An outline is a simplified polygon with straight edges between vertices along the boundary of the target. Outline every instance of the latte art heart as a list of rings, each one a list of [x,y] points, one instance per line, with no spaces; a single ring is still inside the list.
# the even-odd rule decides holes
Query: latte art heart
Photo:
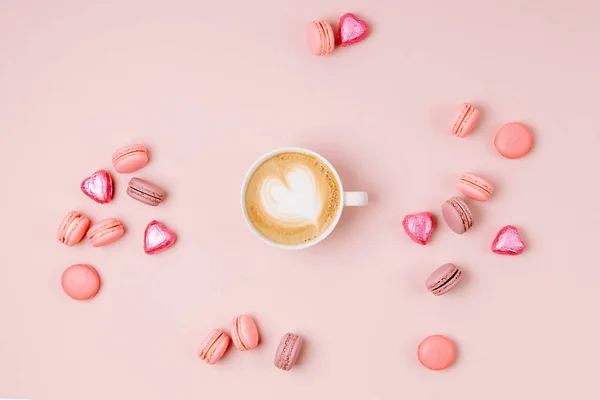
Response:
[[[263,184],[261,192],[261,202],[266,213],[285,224],[295,225],[316,224],[323,207],[321,196],[318,192],[318,187],[314,176],[311,170],[303,166],[299,165],[292,168],[284,173],[283,181],[275,176],[266,178]]]
[[[313,155],[297,152],[283,152],[266,160],[256,168],[249,180],[244,191],[244,205],[247,217],[258,233],[268,240],[278,244],[295,245],[305,243],[316,239],[330,228],[339,216],[341,208],[341,192],[336,175],[327,164]]]

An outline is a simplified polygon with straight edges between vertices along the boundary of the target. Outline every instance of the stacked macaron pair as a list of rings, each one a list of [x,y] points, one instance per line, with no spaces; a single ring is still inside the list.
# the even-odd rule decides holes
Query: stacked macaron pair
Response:
[[[122,222],[115,218],[106,218],[92,225],[89,218],[80,211],[70,211],[63,219],[59,225],[57,236],[58,241],[70,247],[76,245],[86,236],[90,244],[94,247],[100,247],[108,245],[120,239],[125,233],[125,227]],[[75,264],[63,272],[62,284],[63,288],[68,295],[80,301],[94,296],[83,296],[73,289],[75,284],[99,288],[99,274],[92,266],[81,264]],[[113,178],[108,171],[101,169],[86,177],[80,184],[81,191],[89,198],[100,204],[107,204],[113,199],[114,187]],[[134,172],[144,167],[149,162],[148,151],[142,144],[127,145],[116,151],[112,157],[112,164],[116,172],[123,174]],[[175,243],[176,235],[157,220],[153,220],[146,227],[144,237],[144,249],[147,254],[153,254],[168,248]],[[156,206],[164,200],[166,192],[156,185],[141,178],[133,178],[129,181],[127,192],[131,198],[152,206]],[[94,290],[84,292],[96,295]]]
[[[218,329],[214,329],[207,334],[201,344],[197,353],[199,358],[209,364],[215,364],[224,356],[232,340],[235,347],[241,351],[247,351],[256,348],[259,344],[259,334],[257,326],[254,320],[249,315],[241,315],[233,319],[231,326],[231,336],[222,330]],[[276,367],[285,371],[289,371],[296,362],[302,346],[302,339],[297,335],[288,332],[281,340],[279,345],[275,353],[274,364]]]
[[[337,40],[342,47],[350,46],[363,40],[368,35],[369,27],[365,21],[358,19],[353,13],[347,13],[340,17],[337,34],[337,39],[332,27],[328,22],[320,20],[315,20],[308,25],[306,35],[309,49],[314,55],[321,56],[325,56],[331,54],[335,48]]]
[[[517,159],[526,155],[530,150],[532,146],[532,135],[529,129],[525,124],[518,122],[511,122],[502,126],[497,132],[494,138],[494,145],[499,154],[510,159]],[[451,124],[451,133],[459,138],[463,138],[472,132],[479,119],[480,112],[476,107],[469,103],[462,103],[456,115]]]

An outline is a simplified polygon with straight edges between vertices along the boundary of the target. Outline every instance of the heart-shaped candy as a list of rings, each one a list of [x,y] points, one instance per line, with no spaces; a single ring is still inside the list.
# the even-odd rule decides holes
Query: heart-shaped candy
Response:
[[[113,194],[113,183],[111,175],[106,170],[99,170],[87,178],[82,181],[81,186],[83,193],[93,200],[101,204],[105,204],[111,201]]]
[[[159,221],[153,220],[148,225],[145,230],[144,239],[144,249],[145,253],[150,255],[167,249],[173,245],[177,238],[176,234],[168,229],[161,223]]]
[[[524,252],[525,246],[524,242],[520,236],[517,228],[511,225],[507,225],[500,230],[493,241],[492,247],[492,251],[497,254],[506,255],[518,255]]]
[[[339,33],[340,43],[343,48],[363,40],[368,34],[369,28],[366,22],[357,18],[353,13],[346,13],[340,18],[339,27]]]
[[[408,236],[415,242],[422,245],[426,245],[431,237],[434,227],[433,215],[428,212],[422,212],[422,213],[406,215],[402,223],[404,229]]]

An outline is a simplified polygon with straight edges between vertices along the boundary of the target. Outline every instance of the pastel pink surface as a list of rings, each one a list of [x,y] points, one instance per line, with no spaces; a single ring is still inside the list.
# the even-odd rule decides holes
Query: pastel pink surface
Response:
[[[521,255],[525,249],[525,244],[519,233],[517,227],[511,225],[507,225],[500,230],[496,236],[492,244],[492,251],[497,254],[504,255]]]
[[[402,224],[405,231],[410,238],[415,242],[422,245],[426,245],[431,237],[434,227],[434,220],[432,214],[427,212],[423,212],[418,214],[408,214],[403,220]]]
[[[468,135],[473,129],[477,122],[479,118],[480,112],[477,108],[472,105],[468,103],[462,103],[457,114],[451,125],[451,132],[458,137],[462,138]]]
[[[165,227],[161,222],[154,220],[147,225],[144,234],[144,250],[146,254],[151,255],[169,248],[176,242],[177,236],[174,232]]]
[[[494,191],[493,185],[488,181],[480,176],[470,173],[464,173],[460,178],[457,184],[457,188],[465,195],[470,198],[479,201],[486,201],[490,198]]]
[[[352,13],[347,13],[340,17],[338,34],[341,46],[344,47],[357,43],[365,39],[369,31],[369,25],[364,21],[359,19]]]
[[[259,342],[259,336],[258,329],[254,320],[250,317],[246,315],[242,315],[233,319],[232,324],[231,338],[236,348],[241,351],[251,350],[257,347]]]
[[[600,10],[598,1],[391,1],[207,2],[172,0],[75,1],[0,0],[0,163],[2,167],[0,297],[3,332],[0,342],[0,397],[36,400],[149,400],[265,397],[388,400],[454,400],[566,399],[587,399],[597,391],[594,378],[598,359],[592,355],[599,336],[600,268],[594,266],[600,221],[595,163],[599,142],[598,118]],[[262,245],[247,228],[239,203],[240,184],[247,169],[261,154],[285,145],[301,145],[325,155],[339,171],[345,191],[366,190],[370,196],[368,207],[345,207],[339,224],[328,239],[313,248],[291,253]],[[234,350],[212,369],[194,355],[202,338],[213,326],[228,330],[232,317],[246,310],[254,312],[261,335],[260,347],[245,354]],[[458,237],[444,225],[440,203],[456,193],[455,181],[465,170],[480,173],[497,187],[491,201],[472,206],[477,221],[469,233]],[[313,18],[335,21],[348,10],[371,23],[370,36],[362,43],[337,50],[324,60],[311,55],[306,46],[304,27]],[[68,248],[54,239],[60,220],[70,209],[81,211],[94,223],[112,215],[126,224],[127,232],[117,243],[95,250],[87,242]],[[61,291],[60,276],[67,265],[87,261],[101,272],[102,287],[91,303],[74,302]],[[438,331],[458,340],[456,365],[439,375],[428,371],[414,357],[421,339]],[[519,118],[532,126],[537,148],[514,162],[498,155],[492,143],[499,126]],[[282,334],[297,330],[306,340],[300,368],[280,373],[271,362]],[[148,166],[130,175],[118,175],[110,164],[113,151],[127,143],[142,143],[152,150]],[[428,272],[450,260],[468,273],[453,291],[437,299],[423,288]],[[85,175],[102,168],[112,173],[116,192],[111,203],[101,206],[80,193],[78,185]],[[430,242],[423,248],[407,238],[400,225],[405,213],[430,210],[439,220]],[[169,196],[158,208],[144,206],[125,195],[127,181],[137,174],[163,184]],[[143,230],[155,218],[179,235],[177,243],[165,252],[148,257],[143,251]],[[491,243],[499,229],[508,223],[518,226],[527,247],[523,255],[512,257],[492,254]],[[474,131],[463,140],[450,134],[448,125],[464,98],[483,110]]]
[[[84,215],[76,211],[71,211],[62,220],[57,232],[57,239],[62,243],[68,246],[73,246],[81,241],[81,239],[85,236],[90,224],[90,220]]]
[[[138,170],[144,167],[148,162],[148,153],[146,148],[143,145],[137,144],[125,146],[113,153],[112,160],[113,165],[116,171],[120,173],[130,173]]]
[[[274,357],[274,363],[276,367],[282,370],[287,371],[291,370],[295,364],[302,347],[303,339],[299,336],[292,333],[287,333],[281,340]]]
[[[100,278],[96,270],[91,266],[83,264],[77,264],[69,267],[62,273],[61,284],[64,291],[68,296],[76,300],[88,300],[94,297],[100,288]]]
[[[418,358],[422,365],[431,370],[442,370],[448,368],[453,363],[455,356],[455,351],[454,344],[447,337],[440,335],[434,335],[426,338],[420,343],[417,351],[418,355]]]
[[[115,218],[108,218],[95,224],[89,228],[87,235],[88,240],[93,247],[101,247],[113,243],[122,237],[125,233],[125,229],[122,223]]]
[[[333,30],[330,24],[324,21],[314,21],[308,24],[306,34],[307,42],[309,49],[314,55],[321,56],[328,55],[334,50],[335,44],[335,39]]]
[[[230,343],[230,337],[225,333],[219,329],[215,329],[206,335],[198,351],[198,357],[203,360],[208,364],[214,364],[222,358],[226,351]]]
[[[494,141],[494,145],[499,153],[505,157],[511,159],[521,158],[529,152],[532,146],[532,136],[530,131],[524,124],[517,122],[512,122],[503,126],[496,134]]]
[[[433,294],[438,296],[446,293],[456,286],[462,277],[462,271],[452,263],[447,263],[433,271],[427,279],[425,286]]]
[[[98,203],[103,204],[109,203],[112,199],[113,195],[113,183],[111,175],[106,170],[99,170],[83,180],[80,186],[84,194]]]

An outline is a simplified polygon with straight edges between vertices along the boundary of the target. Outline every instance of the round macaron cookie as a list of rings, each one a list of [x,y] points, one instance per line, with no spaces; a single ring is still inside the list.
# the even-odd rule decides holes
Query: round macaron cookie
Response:
[[[85,236],[90,224],[90,220],[83,214],[77,211],[70,211],[63,219],[57,231],[57,239],[62,243],[68,246],[73,246],[81,241],[81,239]]]
[[[157,206],[166,198],[166,191],[158,186],[150,182],[140,178],[132,178],[129,182],[126,193],[132,198],[142,203],[152,206]]]
[[[124,146],[116,151],[112,156],[112,162],[115,169],[118,173],[130,173],[140,169],[148,163],[148,151],[142,144],[134,144],[132,145]]]
[[[451,128],[451,133],[460,138],[467,136],[473,129],[478,120],[480,113],[480,111],[472,105],[468,103],[463,103],[460,107],[452,123]]]
[[[442,370],[448,368],[453,362],[455,358],[455,347],[452,341],[444,336],[440,335],[433,335],[426,338],[419,344],[417,352],[418,358],[422,365],[431,370]]]
[[[259,342],[259,333],[255,321],[250,317],[246,315],[242,315],[233,319],[232,324],[231,338],[236,348],[241,351],[251,350],[257,347]]]
[[[215,329],[206,335],[198,351],[198,357],[207,363],[212,365],[219,361],[225,353],[230,343],[230,337],[224,332],[218,329]]]
[[[335,38],[333,30],[330,24],[324,21],[312,21],[307,27],[307,41],[309,49],[314,55],[321,56],[329,55],[334,50],[335,44]]]
[[[458,234],[463,234],[473,226],[473,216],[470,209],[463,199],[456,197],[452,197],[442,205],[442,214],[445,221],[452,231]]]
[[[425,285],[428,291],[437,296],[443,295],[455,287],[462,277],[462,271],[452,263],[447,263],[433,271],[427,279]]]
[[[457,184],[457,188],[465,195],[472,199],[484,202],[489,200],[494,191],[493,185],[485,179],[472,173],[464,173],[460,178]]]
[[[91,266],[84,264],[78,264],[68,267],[63,273],[61,279],[61,284],[64,291],[68,296],[76,300],[88,300],[94,297],[100,288],[100,277],[96,270]]]
[[[274,360],[274,365],[278,368],[285,371],[289,371],[295,364],[301,349],[303,340],[298,335],[291,333],[287,333],[281,340],[276,352]]]
[[[496,134],[494,141],[494,145],[498,152],[503,156],[510,159],[517,159],[522,157],[528,153],[532,146],[532,135],[529,129],[524,124],[517,122],[512,122],[503,126]]]
[[[123,224],[115,218],[109,218],[99,222],[91,227],[88,232],[87,235],[88,240],[93,247],[99,247],[107,245],[114,242],[123,236],[125,232]]]

